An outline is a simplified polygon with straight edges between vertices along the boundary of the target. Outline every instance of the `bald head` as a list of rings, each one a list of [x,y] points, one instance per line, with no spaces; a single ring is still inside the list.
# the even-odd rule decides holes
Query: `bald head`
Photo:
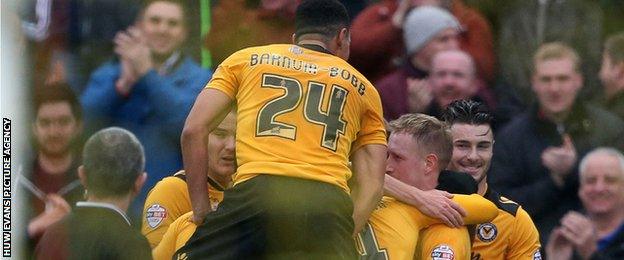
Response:
[[[461,50],[447,50],[438,52],[433,58],[432,61],[432,73],[436,68],[440,69],[444,67],[449,64],[456,64],[456,67],[461,68],[469,72],[468,74],[472,77],[474,77],[476,71],[474,61],[472,57],[467,53]]]
[[[440,108],[444,108],[454,100],[471,99],[476,93],[478,89],[475,83],[475,67],[474,62],[471,56],[465,52],[460,50],[447,50],[439,52],[433,57],[430,78],[429,76],[435,101]]]

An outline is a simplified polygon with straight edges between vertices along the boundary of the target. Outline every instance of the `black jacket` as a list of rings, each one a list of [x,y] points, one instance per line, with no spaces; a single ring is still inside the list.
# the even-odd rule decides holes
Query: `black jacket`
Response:
[[[563,131],[571,136],[577,152],[577,165],[567,179],[563,188],[558,188],[551,179],[548,170],[541,164],[541,154],[547,147],[561,145],[562,139],[556,125],[539,114],[537,105],[515,118],[497,134],[491,168],[488,175],[488,180],[491,186],[505,196],[517,202],[531,215],[540,233],[540,239],[545,246],[549,234],[554,227],[559,224],[559,220],[567,211],[580,208],[580,202],[577,196],[578,186],[578,163],[584,155],[593,149],[600,146],[609,146],[621,149],[624,148],[624,122],[616,116],[600,108],[577,101],[570,115],[563,125]]]
[[[617,115],[623,120],[624,120],[624,91],[621,92],[611,99],[607,101],[605,101],[605,106],[607,110]]]
[[[131,260],[152,259],[150,246],[144,236],[137,230],[131,227],[126,217],[110,208],[91,206],[82,206],[78,205],[71,213],[47,229],[37,246],[35,254],[37,259],[126,259]]]

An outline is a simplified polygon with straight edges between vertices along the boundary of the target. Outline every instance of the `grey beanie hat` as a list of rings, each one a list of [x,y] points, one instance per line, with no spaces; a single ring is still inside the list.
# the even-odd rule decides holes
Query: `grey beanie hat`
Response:
[[[447,28],[456,28],[457,30],[461,30],[461,26],[455,17],[450,13],[444,9],[433,6],[423,6],[411,10],[406,17],[403,27],[403,34],[405,46],[408,54],[412,54],[419,51],[423,47],[438,34],[438,33]]]

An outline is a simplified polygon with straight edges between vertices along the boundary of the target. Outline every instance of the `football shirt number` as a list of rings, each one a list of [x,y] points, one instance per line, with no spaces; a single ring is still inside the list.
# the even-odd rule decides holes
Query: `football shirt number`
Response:
[[[284,90],[284,94],[266,103],[259,111],[256,128],[256,136],[276,136],[294,140],[296,139],[297,126],[274,120],[278,116],[290,112],[296,109],[302,101],[303,91],[301,83],[297,80],[292,78],[271,74],[263,74],[261,87],[268,88],[280,89]],[[322,83],[310,81],[308,84],[308,90],[304,103],[304,117],[308,122],[323,126],[323,133],[320,142],[321,146],[331,150],[335,151],[338,141],[339,135],[344,133],[347,122],[342,119],[343,110],[348,92],[345,88],[337,85],[332,85],[327,109],[322,108],[326,85]]]
[[[360,252],[360,260],[388,260],[388,254],[386,249],[380,249],[377,240],[374,230],[371,225],[367,223],[363,230],[357,235],[356,239],[356,243],[358,247],[358,251]]]

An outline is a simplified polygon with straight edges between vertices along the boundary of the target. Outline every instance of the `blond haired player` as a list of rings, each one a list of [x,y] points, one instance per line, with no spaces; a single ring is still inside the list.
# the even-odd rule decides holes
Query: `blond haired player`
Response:
[[[405,183],[422,190],[433,190],[438,184],[438,177],[450,160],[452,150],[451,139],[446,125],[433,117],[421,114],[406,114],[390,123],[391,133],[388,144],[388,157],[386,165],[386,173]],[[373,213],[366,228],[358,236],[358,241],[361,259],[413,259],[416,254],[417,245],[420,231],[442,221],[426,216],[414,207],[399,201],[393,197],[385,196]],[[455,195],[452,200],[465,209],[467,214],[463,221],[468,224],[474,224],[488,221],[494,218],[498,213],[494,204],[478,195]]]

